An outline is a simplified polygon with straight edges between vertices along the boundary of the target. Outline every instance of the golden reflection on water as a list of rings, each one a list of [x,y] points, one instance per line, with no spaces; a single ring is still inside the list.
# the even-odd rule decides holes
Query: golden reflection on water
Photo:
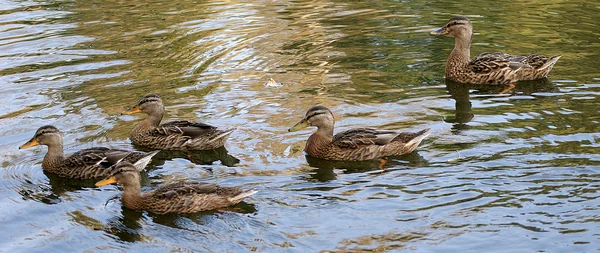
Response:
[[[112,249],[141,250],[157,246],[167,250],[212,251],[267,251],[275,249],[354,251],[469,249],[471,245],[482,245],[478,250],[498,250],[497,245],[517,245],[521,251],[563,250],[552,246],[558,241],[571,251],[590,251],[595,234],[593,193],[597,191],[598,133],[598,30],[595,11],[592,1],[473,2],[468,5],[455,1],[417,2],[373,2],[309,1],[278,2],[206,1],[133,1],[8,2],[0,15],[0,92],[6,99],[0,102],[2,181],[0,219],[3,229],[16,232],[9,240],[0,239],[0,246],[9,250],[25,244],[36,249],[54,248],[84,250]],[[155,216],[122,208],[118,200],[106,201],[120,192],[115,188],[100,189],[43,174],[39,166],[45,147],[19,152],[16,147],[41,125],[53,124],[64,130],[67,152],[98,145],[135,149],[128,141],[129,132],[144,115],[123,116],[119,113],[150,93],[160,94],[166,106],[166,120],[189,119],[236,130],[224,148],[211,152],[161,154],[151,165],[143,185],[150,188],[161,182],[188,178],[261,189],[250,202],[227,212],[210,212],[187,216]],[[461,86],[443,79],[444,63],[454,44],[451,38],[430,38],[428,32],[455,14],[468,15],[475,27],[472,55],[487,51],[504,51],[515,54],[563,54],[548,80],[520,83],[508,94],[498,95],[502,87]],[[375,127],[394,130],[430,127],[435,131],[415,153],[390,159],[383,170],[372,163],[335,163],[303,156],[302,148],[313,129],[290,133],[286,131],[317,103],[332,109],[336,119],[336,132],[355,127]],[[282,83],[283,87],[264,87],[270,77]]]

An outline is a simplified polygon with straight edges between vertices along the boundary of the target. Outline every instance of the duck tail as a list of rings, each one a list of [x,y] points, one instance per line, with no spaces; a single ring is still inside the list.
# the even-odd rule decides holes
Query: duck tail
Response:
[[[548,59],[548,61],[541,66],[538,70],[544,70],[548,68],[550,68],[563,56],[561,55],[557,55],[559,56],[554,56]]]
[[[229,201],[233,203],[237,203],[240,202],[244,199],[258,192],[258,190],[252,189],[244,191],[243,192],[233,197],[229,198]]]
[[[236,128],[230,128],[232,129],[228,129],[224,130],[220,133],[212,138],[211,137],[211,141],[215,141],[223,139],[227,139],[235,129]]]
[[[420,131],[416,133],[416,137],[412,139],[408,142],[407,141],[406,146],[413,146],[415,147],[419,145],[422,141],[424,139],[428,136],[430,135],[431,131],[430,127]]]
[[[153,156],[154,156],[161,151],[160,150],[157,150],[150,152],[145,156],[134,162],[136,163],[132,164],[140,171],[144,169],[151,160]]]

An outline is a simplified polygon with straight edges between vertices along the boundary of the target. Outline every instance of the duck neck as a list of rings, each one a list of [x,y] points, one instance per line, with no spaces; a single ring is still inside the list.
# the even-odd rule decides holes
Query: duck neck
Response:
[[[47,145],[48,149],[48,151],[45,156],[42,163],[42,167],[45,169],[50,170],[54,168],[58,167],[59,164],[64,161],[65,157],[64,154],[62,141],[58,143],[54,143],[49,145]]]
[[[467,35],[461,35],[455,37],[455,46],[450,55],[447,61],[446,68],[446,73],[449,73],[449,69],[450,70],[457,67],[463,67],[469,64],[470,59],[470,55],[471,37]]]
[[[333,127],[319,127],[316,132],[311,135],[308,139],[305,147],[305,151],[309,154],[313,155],[317,153],[319,148],[327,145],[328,144],[332,142],[333,136]]]
[[[164,108],[160,108],[157,110],[152,111],[149,115],[145,120],[148,124],[154,127],[158,127],[160,124],[160,123],[162,120],[164,112]]]
[[[134,129],[134,131],[137,130],[147,130],[151,129],[156,128],[159,126],[161,121],[162,121],[164,110],[156,110],[158,111],[153,111],[149,114],[147,118],[140,122]]]
[[[134,209],[140,209],[140,203],[139,203],[141,196],[141,187],[139,183],[140,182],[136,183],[133,183],[125,185],[124,186],[124,191],[122,196],[122,200],[125,205],[129,208]]]
[[[326,137],[330,139],[332,139],[333,135],[333,126],[321,126],[317,129],[316,133]]]

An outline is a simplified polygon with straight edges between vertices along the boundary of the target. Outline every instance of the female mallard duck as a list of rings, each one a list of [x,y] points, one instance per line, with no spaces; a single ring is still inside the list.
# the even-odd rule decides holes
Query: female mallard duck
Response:
[[[122,150],[103,147],[95,147],[81,150],[69,156],[65,156],[63,150],[63,143],[61,133],[56,127],[47,125],[39,128],[32,139],[18,148],[23,149],[40,145],[45,145],[49,148],[42,162],[42,168],[46,171],[65,177],[79,179],[88,179],[105,177],[113,172],[114,165],[122,161],[127,161],[133,163],[138,170],[143,170],[153,157],[158,151],[148,153],[144,152]]]
[[[128,115],[143,112],[149,116],[139,123],[132,131],[130,137],[133,143],[147,148],[169,150],[209,150],[218,148],[224,146],[225,142],[234,129],[220,130],[211,125],[183,120],[167,122],[161,125],[160,123],[163,117],[165,109],[162,100],[158,95],[152,94],[145,96],[133,107],[129,110],[122,113]]]
[[[256,193],[258,190],[242,190],[238,187],[221,187],[215,184],[192,182],[180,182],[167,184],[163,185],[152,191],[141,193],[139,171],[130,163],[123,162],[117,165],[114,174],[96,184],[96,186],[103,186],[109,184],[118,183],[123,186],[124,190],[122,197],[123,204],[130,209],[143,210],[158,214],[177,213],[191,213],[222,208],[239,203],[245,198]]]
[[[367,160],[386,157],[387,156],[400,155],[412,152],[421,142],[426,137],[430,134],[430,129],[425,129],[416,133],[404,132],[400,133],[394,131],[380,130],[369,128],[361,128],[346,130],[333,136],[334,122],[334,118],[332,112],[327,108],[323,106],[314,106],[308,110],[305,116],[301,121],[287,131],[292,132],[310,126],[316,126],[318,130],[308,138],[304,151],[314,157],[330,160],[352,161]]]
[[[539,55],[529,55],[515,56],[500,52],[488,53],[482,53],[470,60],[470,49],[473,31],[473,27],[468,18],[461,16],[454,16],[443,27],[429,33],[434,36],[446,35],[455,37],[455,46],[448,59],[446,64],[445,73],[446,78],[462,83],[483,84],[499,84],[508,85],[520,80],[531,80],[540,79],[546,77],[561,56],[548,57]]]

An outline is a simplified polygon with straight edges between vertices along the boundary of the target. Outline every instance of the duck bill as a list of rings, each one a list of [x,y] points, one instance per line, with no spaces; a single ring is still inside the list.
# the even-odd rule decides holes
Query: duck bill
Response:
[[[142,111],[139,106],[140,105],[137,105],[132,108],[128,110],[121,113],[123,115],[129,115],[139,113],[143,112]]]
[[[441,27],[443,28],[439,28],[430,32],[430,35],[435,36],[447,35],[448,33],[447,29],[444,28],[446,27]]]
[[[34,138],[33,138],[26,143],[20,146],[19,149],[24,149],[40,145],[39,141],[38,141]]]
[[[303,119],[292,127],[288,129],[288,132],[292,132],[300,130],[312,125],[305,119]]]
[[[99,187],[101,186],[105,186],[105,185],[117,183],[117,181],[115,177],[113,176],[103,180],[96,183],[95,186]]]

